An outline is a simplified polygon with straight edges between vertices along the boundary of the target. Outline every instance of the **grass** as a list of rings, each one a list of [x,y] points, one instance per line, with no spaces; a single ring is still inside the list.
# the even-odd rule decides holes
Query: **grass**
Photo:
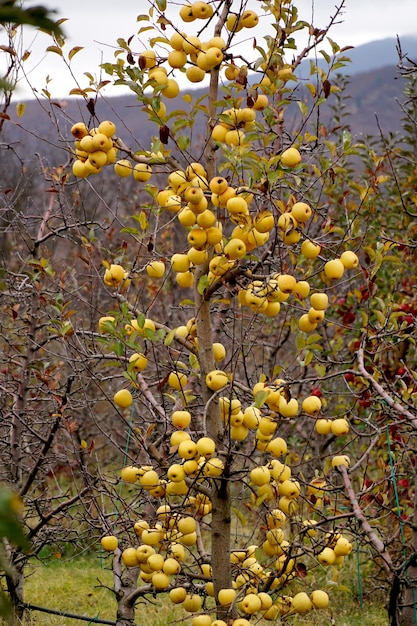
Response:
[[[116,602],[111,592],[103,586],[112,587],[112,574],[109,569],[110,561],[89,556],[85,558],[80,557],[65,561],[60,559],[46,566],[32,565],[25,587],[25,598],[26,602],[79,615],[116,621]],[[296,616],[285,622],[297,626],[330,626],[334,623],[338,626],[380,626],[388,622],[386,611],[381,602],[366,602],[360,607],[352,592],[347,591],[347,587],[342,586],[330,592],[331,605],[328,610],[311,612],[303,616]],[[164,597],[159,596],[157,606],[156,601],[138,603],[136,611],[136,622],[142,626],[165,626],[171,624],[191,624],[191,619],[185,619],[188,615]],[[95,623],[30,610],[24,622],[25,626],[82,626]],[[263,620],[255,622],[260,626],[265,626],[272,623]]]

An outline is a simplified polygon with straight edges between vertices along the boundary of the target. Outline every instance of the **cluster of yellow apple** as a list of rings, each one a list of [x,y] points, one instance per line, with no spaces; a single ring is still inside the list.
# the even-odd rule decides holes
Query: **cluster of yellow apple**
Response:
[[[89,130],[83,122],[78,122],[72,126],[71,132],[75,139],[75,153],[76,159],[73,164],[72,169],[74,175],[79,178],[85,178],[91,174],[99,174],[104,166],[115,163],[117,159],[117,151],[112,138],[116,131],[116,127],[114,123],[110,121],[103,121],[98,127]]]
[[[75,139],[75,153],[76,159],[73,164],[72,169],[73,174],[78,178],[86,178],[90,175],[99,174],[104,166],[114,164],[114,171],[120,177],[125,177],[129,176],[133,173],[134,179],[139,182],[144,182],[148,181],[152,174],[152,167],[146,162],[139,162],[134,165],[127,159],[123,159],[117,160],[118,147],[113,140],[116,130],[116,125],[111,121],[106,120],[100,123],[98,127],[88,130],[84,122],[78,122],[72,126],[71,132]],[[150,155],[159,157],[162,155]]]
[[[213,141],[226,144],[230,146],[236,146],[244,144],[245,140],[245,133],[254,129],[255,127],[256,114],[257,110],[262,110],[268,106],[268,97],[260,93],[254,101],[253,107],[232,108],[223,111],[220,119],[213,129],[211,134]]]

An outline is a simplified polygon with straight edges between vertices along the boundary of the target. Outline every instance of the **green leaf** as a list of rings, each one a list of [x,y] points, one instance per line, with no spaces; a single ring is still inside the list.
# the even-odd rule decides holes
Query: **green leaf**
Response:
[[[174,339],[176,334],[176,330],[174,329],[167,333],[167,334],[164,341],[164,344],[169,347],[172,343]]]
[[[199,280],[197,288],[199,294],[202,295],[203,295],[208,284],[208,277],[207,275],[203,275]]]
[[[166,0],[154,0],[156,1],[156,5],[161,12],[165,11],[166,9]]]
[[[296,347],[298,351],[300,351],[305,347],[306,343],[306,342],[303,336],[301,335],[297,335],[296,340]]]
[[[256,408],[260,408],[264,403],[269,395],[268,391],[264,390],[266,391],[259,391],[256,395],[254,405]]]

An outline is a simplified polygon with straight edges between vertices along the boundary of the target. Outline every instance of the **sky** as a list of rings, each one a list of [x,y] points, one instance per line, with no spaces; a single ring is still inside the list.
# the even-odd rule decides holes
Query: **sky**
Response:
[[[84,50],[75,55],[70,66],[81,87],[88,87],[88,80],[82,73],[88,71],[98,77],[100,62],[113,62],[113,47],[119,37],[126,38],[135,34],[143,23],[136,23],[137,14],[148,12],[148,0],[121,0],[120,5],[112,0],[40,0],[24,0],[24,5],[40,4],[56,10],[55,17],[65,17],[69,20],[63,25],[67,39],[64,50],[68,51],[75,46],[84,46]],[[417,0],[346,0],[342,17],[329,34],[340,46],[351,45],[356,46],[373,40],[404,35],[417,35]],[[22,49],[29,49],[32,53],[25,65],[30,83],[39,91],[47,85],[52,97],[59,98],[66,97],[71,89],[76,86],[76,82],[57,55],[51,54],[45,55],[45,48],[52,43],[47,36],[30,28],[25,28]],[[327,25],[330,16],[334,14],[337,0],[298,0],[299,16],[319,28]],[[18,91],[19,97],[30,97],[30,92],[22,79]],[[248,0],[248,7],[253,8],[262,16],[260,0]],[[182,1],[178,0],[177,8],[168,15],[175,19]],[[122,95],[120,86],[117,91],[106,91],[106,95]],[[149,36],[146,32],[140,39],[145,48]],[[139,52],[142,46],[138,41],[133,48]],[[178,21],[177,25],[182,29],[190,26]],[[241,1],[235,0],[233,6],[238,8]],[[0,45],[6,43],[0,33]],[[252,37],[251,31],[246,29],[245,33]],[[51,80],[47,82],[48,75]]]

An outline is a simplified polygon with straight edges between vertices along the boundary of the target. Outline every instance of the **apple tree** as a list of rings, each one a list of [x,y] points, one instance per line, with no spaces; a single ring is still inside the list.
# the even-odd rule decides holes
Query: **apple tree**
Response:
[[[109,368],[123,367],[124,384],[115,389],[113,403],[127,425],[129,463],[121,471],[122,482],[135,485],[143,500],[140,510],[132,504],[133,537],[105,535],[101,546],[115,555],[133,573],[134,586],[119,590],[118,624],[133,624],[135,600],[144,595],[169,592],[171,600],[193,615],[193,624],[247,624],[253,614],[269,619],[328,606],[328,593],[314,587],[305,573],[342,562],[353,546],[337,525],[354,516],[338,514],[337,487],[328,488],[325,474],[350,465],[345,448],[350,426],[345,414],[331,420],[323,412],[333,402],[318,389],[318,381],[342,377],[342,371],[328,371],[325,364],[338,329],[324,321],[328,307],[338,290],[352,288],[360,275],[358,255],[352,248],[349,228],[337,227],[329,217],[331,209],[323,195],[323,185],[345,174],[341,162],[360,148],[324,140],[318,111],[337,90],[331,74],[347,62],[342,50],[326,35],[343,7],[342,3],[324,29],[301,20],[292,2],[265,2],[260,13],[222,0],[214,3],[197,2],[180,8],[179,18],[193,30],[178,29],[174,8],[160,1],[139,17],[139,42],[151,34],[147,48],[139,46],[136,37],[118,41],[114,62],[102,67],[117,83],[131,87],[156,129],[151,145],[138,148],[120,136],[115,120],[100,120],[98,99],[90,123],[78,121],[70,129],[75,139],[72,172],[81,186],[98,180],[110,170],[128,184],[134,179],[139,185],[139,209],[120,225],[126,238],[103,259],[103,279],[113,303],[98,320],[102,349],[109,352]],[[332,52],[323,51],[326,69],[312,63],[303,90],[296,72],[302,61],[326,39]],[[196,99],[187,85],[204,81],[208,85]],[[329,450],[318,442],[321,436],[332,434]],[[296,40],[304,34],[307,42],[298,55]],[[75,90],[88,99],[93,88]],[[195,137],[200,119],[205,132]]]
[[[413,259],[413,157],[391,139],[357,144],[350,135],[336,73],[349,59],[328,34],[345,5],[341,1],[326,25],[309,23],[291,0],[264,1],[254,12],[248,3],[223,0],[180,5],[159,0],[137,18],[139,32],[117,42],[113,61],[101,66],[111,81],[131,88],[153,134],[148,144],[127,129],[121,113],[108,120],[102,116],[101,83],[87,72],[88,86],[79,85],[70,92],[85,99],[86,115],[57,128],[68,147],[66,164],[43,171],[54,197],[46,214],[38,214],[16,284],[10,271],[9,345],[25,355],[16,378],[16,356],[10,352],[6,389],[13,379],[18,403],[22,383],[30,412],[11,410],[17,432],[28,432],[26,449],[8,444],[15,473],[29,458],[35,433],[44,446],[29,475],[48,475],[53,449],[70,456],[65,462],[75,486],[79,527],[89,536],[100,536],[103,549],[112,552],[119,625],[133,625],[136,600],[167,595],[196,626],[233,624],[243,626],[257,619],[273,620],[326,607],[340,567],[356,539],[375,563],[375,580],[392,588],[390,610],[404,625],[413,613],[414,479],[414,317],[412,264],[402,260]],[[70,60],[80,49],[66,53],[64,38],[56,37],[50,51]],[[28,330],[21,348],[12,322],[23,318]],[[45,529],[61,510],[59,499],[53,515],[37,511]],[[57,274],[63,257],[72,261]],[[30,212],[24,227],[34,226]],[[49,402],[49,414],[37,411]]]

